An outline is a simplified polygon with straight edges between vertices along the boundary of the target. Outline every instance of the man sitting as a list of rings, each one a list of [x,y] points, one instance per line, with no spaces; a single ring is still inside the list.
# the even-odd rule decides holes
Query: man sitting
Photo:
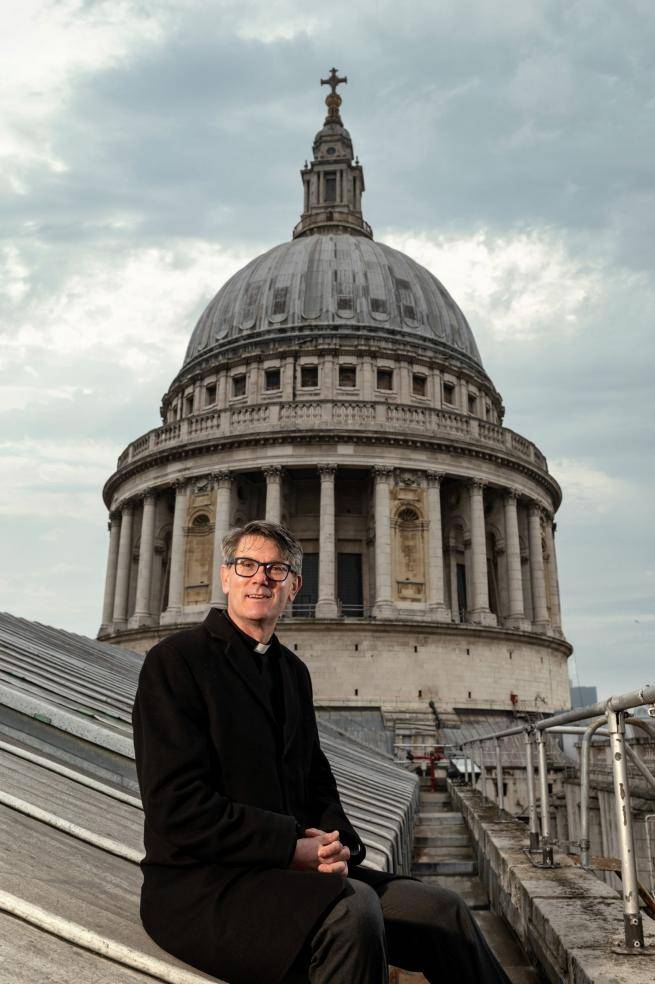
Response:
[[[344,812],[330,767],[321,749],[314,714],[310,676],[305,664],[273,635],[277,620],[301,587],[302,548],[292,534],[280,525],[259,521],[233,531],[223,541],[222,587],[227,597],[227,611],[212,608],[202,625],[169,636],[149,652],[142,667],[133,714],[135,754],[145,816],[141,916],[146,930],[159,945],[187,963],[234,984],[309,980],[314,984],[377,984],[388,980],[388,963],[423,972],[429,981],[488,984],[507,981],[465,905],[455,893],[410,879],[361,867],[366,850]]]

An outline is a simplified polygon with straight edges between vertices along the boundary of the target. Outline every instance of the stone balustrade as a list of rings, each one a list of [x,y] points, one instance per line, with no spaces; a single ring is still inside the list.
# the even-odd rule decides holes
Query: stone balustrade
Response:
[[[333,428],[337,430],[366,430],[412,436],[443,437],[507,452],[517,458],[530,463],[540,471],[548,472],[546,458],[532,442],[511,430],[475,417],[450,410],[384,403],[379,401],[357,401],[304,400],[300,401],[236,407],[193,415],[152,430],[135,440],[122,452],[117,463],[118,470],[138,459],[161,449],[214,437],[254,434],[262,430],[277,432]]]

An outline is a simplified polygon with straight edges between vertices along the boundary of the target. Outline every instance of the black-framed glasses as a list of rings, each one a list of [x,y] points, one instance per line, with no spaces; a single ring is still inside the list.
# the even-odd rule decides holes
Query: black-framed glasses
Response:
[[[266,577],[271,580],[278,582],[284,582],[290,572],[296,573],[289,563],[275,561],[267,562],[258,562],[257,560],[247,557],[237,557],[227,562],[227,566],[234,566],[236,574],[242,577],[248,578],[254,576],[263,566]]]

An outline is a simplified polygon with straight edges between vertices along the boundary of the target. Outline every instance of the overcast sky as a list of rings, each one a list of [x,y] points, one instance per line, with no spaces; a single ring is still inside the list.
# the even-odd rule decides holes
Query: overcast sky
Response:
[[[4,12],[0,51],[4,70],[0,96],[0,543],[0,609],[94,636],[100,621],[107,538],[101,488],[124,445],[159,423],[159,400],[179,367],[195,320],[227,277],[258,253],[288,238],[301,210],[300,169],[325,112],[319,80],[333,64],[348,77],[342,114],[366,170],[364,213],[379,239],[407,252],[441,278],[469,318],[485,365],[508,407],[505,424],[539,444],[564,491],[557,532],[564,627],[577,652],[570,668],[574,682],[598,685],[600,697],[654,681],[653,389],[655,284],[654,87],[655,16],[651,0],[552,0],[378,0],[191,2],[24,0]]]

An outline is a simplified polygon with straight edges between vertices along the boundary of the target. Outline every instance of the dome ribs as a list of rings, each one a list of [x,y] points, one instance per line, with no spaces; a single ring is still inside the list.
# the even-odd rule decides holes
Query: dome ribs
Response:
[[[375,336],[382,329],[436,345],[450,356],[459,354],[482,368],[480,356],[468,322],[451,296],[432,273],[404,254],[386,245],[360,236],[332,233],[302,237],[276,247],[254,260],[231,278],[208,305],[198,322],[188,347],[182,371],[216,347],[216,356],[242,341],[268,335],[278,326],[286,332],[306,332],[310,325],[318,324],[337,332],[356,327],[359,333],[368,331]]]

